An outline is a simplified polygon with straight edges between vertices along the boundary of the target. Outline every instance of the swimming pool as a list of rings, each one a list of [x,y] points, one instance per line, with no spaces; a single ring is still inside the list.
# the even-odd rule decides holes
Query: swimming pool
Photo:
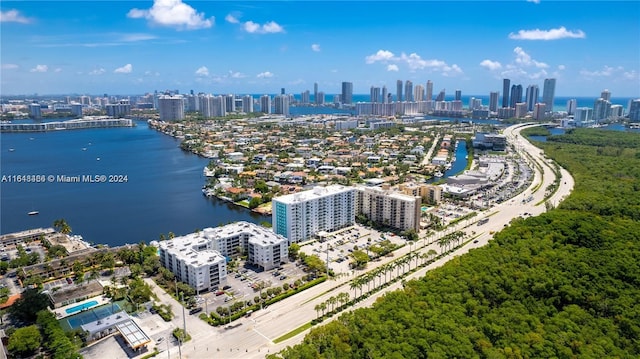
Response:
[[[99,303],[94,300],[89,302],[79,305],[65,309],[66,314],[72,314],[95,306]]]

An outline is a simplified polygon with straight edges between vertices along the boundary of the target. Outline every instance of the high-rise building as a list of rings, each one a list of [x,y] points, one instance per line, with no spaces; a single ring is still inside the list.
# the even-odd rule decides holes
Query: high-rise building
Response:
[[[534,106],[533,115],[533,119],[539,121],[543,121],[546,117],[545,113],[546,113],[545,109],[546,105],[543,103],[536,103]]]
[[[602,98],[600,98],[595,100],[593,110],[593,119],[597,122],[609,118],[610,114],[611,102],[608,101]]]
[[[158,97],[158,101],[159,119],[162,121],[179,121],[184,119],[184,98],[180,95],[162,95]]]
[[[285,116],[285,117],[289,116],[289,96],[285,95],[274,96],[274,113],[277,114],[281,114]]]
[[[455,90],[455,95],[454,100],[457,101],[461,101],[461,90],[457,89],[459,90]]]
[[[301,93],[301,103],[306,105],[310,103],[310,94],[309,90],[307,90]]]
[[[404,90],[405,101],[410,102],[414,101],[413,96],[413,86],[412,81],[408,80],[405,83],[405,92]]]
[[[235,106],[235,95],[233,94],[230,94],[226,95],[222,95],[224,99],[225,103],[225,112],[234,112],[236,111]]]
[[[521,103],[522,101],[523,90],[522,85],[518,84],[518,85],[513,84],[511,88],[510,97],[510,108],[515,108],[516,103]]]
[[[382,102],[380,90],[380,88],[378,87],[371,86],[370,91],[370,102],[375,103]]]
[[[271,114],[272,113],[271,104],[271,97],[268,95],[264,95],[260,97],[260,111],[263,113],[267,114]]]
[[[524,118],[527,114],[528,110],[527,109],[527,103],[521,102],[517,103],[516,103],[514,107],[515,109],[515,117],[518,118]]]
[[[544,80],[542,102],[546,103],[546,111],[553,113],[553,104],[555,96],[556,78],[549,78]]]
[[[250,95],[244,95],[242,99],[242,111],[246,113],[250,113],[254,112],[253,107],[253,97]]]
[[[430,80],[428,80],[426,84],[426,100],[428,101],[432,101],[433,99],[433,82]]]
[[[424,88],[423,86],[418,84],[418,85],[415,86],[414,91],[413,100],[417,102],[424,101]]]
[[[445,100],[446,93],[444,88],[443,90],[441,90],[436,98],[437,103],[438,102],[441,102]]]
[[[355,205],[357,215],[361,214],[375,223],[392,227],[402,231],[412,229],[419,233],[420,227],[421,205],[421,197],[417,196],[411,196],[403,193],[393,192],[377,187],[366,187],[362,186],[356,188]]]
[[[314,103],[316,103],[317,105],[318,91],[318,83],[316,83],[318,82],[314,83]]]
[[[129,116],[131,113],[131,108],[129,100],[121,100],[117,103],[105,105],[106,114],[111,117],[118,118]]]
[[[29,112],[30,118],[35,119],[41,119],[42,117],[41,105],[36,103],[31,103],[33,104],[29,104],[28,109],[29,107]]]
[[[388,91],[385,84],[384,86],[383,84],[381,98],[383,103],[389,103],[388,94],[389,96]]]
[[[581,127],[586,126],[592,124],[593,120],[593,109],[586,107],[578,107],[580,108],[576,108],[574,116],[574,123],[576,127]]]
[[[353,83],[349,82],[342,82],[342,84],[341,103],[346,104],[352,104],[353,102]]]
[[[601,96],[600,97],[607,101],[611,102],[611,92],[608,90],[606,89],[601,92]]]
[[[319,91],[315,100],[316,105],[324,105],[325,103],[325,94],[323,91]]]
[[[78,117],[82,117],[83,113],[83,105],[79,103],[71,103],[71,111],[72,115]]]
[[[280,94],[283,95],[285,94],[285,88],[281,88],[281,90]]]
[[[529,111],[533,111],[535,104],[538,103],[539,93],[539,89],[537,85],[529,85],[526,90],[526,96],[527,110]]]
[[[291,244],[307,240],[322,231],[330,232],[353,225],[355,221],[355,188],[338,185],[331,185],[326,187],[316,187],[310,190],[273,198],[273,209],[272,224],[273,232],[287,238]]]
[[[577,100],[575,99],[571,99],[567,101],[566,109],[568,115],[573,115],[575,112],[577,105]]]
[[[508,108],[510,105],[509,97],[510,91],[510,79],[503,79],[503,88],[502,95],[503,93],[502,106],[504,108]]]
[[[489,106],[489,110],[493,112],[496,112],[498,107],[499,92],[490,92]]]
[[[397,80],[397,87],[396,98],[396,102],[402,102],[403,100],[403,81],[401,80]]]
[[[628,110],[629,120],[632,122],[640,122],[640,99],[633,99],[635,100],[631,100],[628,106]]]

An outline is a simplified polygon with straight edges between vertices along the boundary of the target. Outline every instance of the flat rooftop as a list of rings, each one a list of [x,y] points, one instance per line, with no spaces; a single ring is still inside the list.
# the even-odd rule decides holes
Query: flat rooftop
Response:
[[[348,187],[340,185],[328,185],[330,186],[322,187],[318,186],[311,190],[301,192],[277,197],[273,199],[278,202],[290,204],[304,202],[329,196],[337,194],[355,191],[354,187]]]

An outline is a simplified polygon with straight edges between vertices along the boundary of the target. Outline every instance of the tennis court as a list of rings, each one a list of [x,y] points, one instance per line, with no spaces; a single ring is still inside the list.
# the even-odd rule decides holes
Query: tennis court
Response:
[[[81,327],[81,325],[100,320],[108,316],[121,310],[120,306],[116,303],[111,303],[113,304],[108,304],[91,309],[72,316],[70,316],[60,320],[60,323],[64,330],[72,330],[77,329]]]

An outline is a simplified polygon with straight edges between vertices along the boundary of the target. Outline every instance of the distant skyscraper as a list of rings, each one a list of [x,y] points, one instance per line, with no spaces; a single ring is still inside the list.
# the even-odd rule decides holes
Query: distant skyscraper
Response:
[[[281,96],[276,96],[274,99],[274,113],[277,114],[281,114],[285,116],[285,117],[289,116],[289,96],[285,95],[279,95]]]
[[[230,94],[228,95],[223,95],[225,103],[225,112],[235,112],[235,96],[234,94]]]
[[[640,99],[634,99],[636,100],[631,100],[628,106],[629,121],[633,122],[640,122]]]
[[[279,94],[284,95],[285,93],[285,88],[281,88],[281,93]]]
[[[534,106],[533,115],[533,119],[540,121],[541,121],[545,119],[545,109],[546,105],[543,103],[536,103]]]
[[[581,108],[576,108],[574,118],[574,123],[576,127],[581,127],[585,125],[589,125],[593,120],[593,109],[586,107],[579,107]]]
[[[253,97],[250,95],[244,95],[242,99],[242,111],[246,113],[250,113],[254,112],[253,107]]]
[[[422,101],[424,101],[424,87],[421,85],[416,85],[414,89],[414,91],[413,100],[417,102]]]
[[[566,110],[567,108],[567,114],[569,115],[573,115],[575,112],[577,105],[577,100],[575,99],[571,99],[567,101]]]
[[[341,103],[346,104],[352,104],[353,100],[353,83],[349,82],[342,82],[342,84]]]
[[[384,103],[388,103],[389,102],[388,95],[388,91],[385,85],[383,85],[382,90],[382,95],[381,93],[382,98],[382,102]]]
[[[426,100],[429,101],[433,100],[433,82],[430,80],[428,80],[426,84]]]
[[[41,107],[40,104],[34,103],[30,104],[29,105],[29,113],[31,118],[34,119],[41,119],[42,117]]]
[[[376,103],[381,102],[382,102],[380,90],[380,88],[378,87],[371,86],[370,91],[370,102]]]
[[[605,90],[601,92],[601,96],[600,97],[607,101],[611,101],[611,92],[609,90],[605,89]]]
[[[456,90],[455,92],[455,96],[454,100],[457,101],[461,101],[461,90]]]
[[[172,96],[168,95],[163,95],[158,98],[159,114],[159,119],[162,121],[178,121],[184,119],[184,104],[183,97],[179,95]]]
[[[538,101],[539,95],[539,89],[537,85],[529,85],[526,90],[526,96],[527,110],[529,111],[533,111],[535,105]]]
[[[610,115],[611,102],[608,101],[602,98],[598,98],[600,99],[595,100],[593,110],[593,119],[597,122],[601,120],[607,119]]]
[[[317,94],[317,98],[315,99],[315,103],[318,105],[324,105],[325,103],[325,94],[323,91],[319,91]]]
[[[307,90],[301,93],[301,103],[304,104],[309,104],[310,102],[310,92]]]
[[[503,93],[502,106],[504,108],[508,108],[510,104],[509,98],[510,88],[510,80],[508,79],[503,79],[503,88],[502,95]]]
[[[446,96],[445,89],[443,89],[443,91],[442,89],[436,98],[436,101],[444,101],[445,99],[445,94]]]
[[[490,92],[489,106],[489,110],[493,112],[496,112],[498,107],[499,92]]]
[[[396,101],[398,102],[402,102],[403,100],[403,81],[401,80],[397,80],[397,84]]]
[[[543,92],[543,96],[542,100],[546,105],[546,112],[553,112],[553,105],[555,94],[556,79],[554,78],[544,79]]]
[[[414,101],[413,96],[413,85],[411,81],[409,80],[408,79],[405,83],[405,92],[404,90],[405,101],[412,102],[410,101]]]
[[[267,114],[271,114],[272,113],[271,106],[271,99],[269,95],[264,95],[260,97],[260,111],[263,113]]]
[[[318,93],[318,84],[316,83],[314,83],[314,102],[317,103]]]
[[[518,84],[518,85],[513,84],[511,88],[510,99],[510,108],[515,108],[517,103],[521,103],[522,101],[522,96],[523,92],[522,85]]]

